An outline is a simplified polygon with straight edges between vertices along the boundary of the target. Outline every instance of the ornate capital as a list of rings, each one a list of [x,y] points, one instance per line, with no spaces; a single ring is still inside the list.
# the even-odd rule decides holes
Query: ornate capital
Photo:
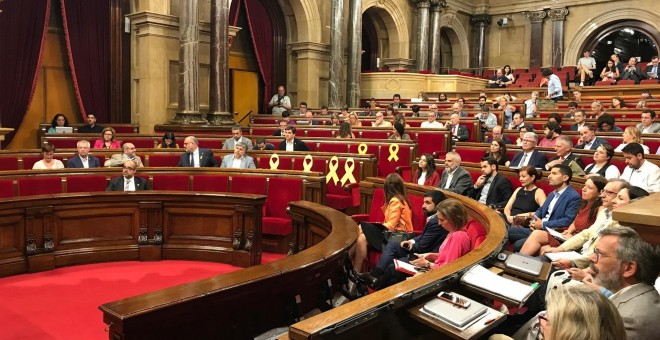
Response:
[[[524,13],[527,18],[533,23],[541,23],[547,15],[548,14],[544,11],[533,11],[529,12]]]
[[[476,24],[480,24],[490,25],[492,21],[492,17],[490,15],[484,14],[480,14],[478,15],[473,15],[471,18],[471,23]]]
[[[416,5],[418,9],[423,8],[429,8],[431,4],[430,2],[432,1],[428,0],[410,0],[412,3]]]
[[[447,8],[448,6],[446,0],[430,0],[431,8],[432,11],[440,11],[444,8]]]
[[[566,17],[569,13],[569,10],[566,8],[559,8],[557,9],[552,9],[548,10],[547,14],[549,18],[553,21],[564,21]]]

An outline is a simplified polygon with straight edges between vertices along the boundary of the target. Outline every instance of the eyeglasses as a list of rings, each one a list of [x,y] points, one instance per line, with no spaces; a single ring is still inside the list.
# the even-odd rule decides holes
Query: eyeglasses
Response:
[[[121,168],[125,169],[135,171],[136,169],[137,168],[124,166]]]
[[[593,263],[598,263],[600,259],[601,255],[603,257],[610,257],[613,255],[605,255],[603,254],[596,248],[593,253],[594,259]]]
[[[617,192],[613,192],[608,190],[603,189],[602,191],[601,189],[601,194],[604,194],[609,196],[610,195],[617,195]]]
[[[534,143],[536,141],[533,140],[523,139],[522,142]]]

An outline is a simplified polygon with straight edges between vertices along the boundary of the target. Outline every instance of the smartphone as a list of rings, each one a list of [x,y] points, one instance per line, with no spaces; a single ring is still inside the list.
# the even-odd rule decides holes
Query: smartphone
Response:
[[[464,299],[458,297],[450,293],[444,292],[440,292],[437,296],[438,298],[446,301],[463,308],[467,308],[470,306],[471,302]]]

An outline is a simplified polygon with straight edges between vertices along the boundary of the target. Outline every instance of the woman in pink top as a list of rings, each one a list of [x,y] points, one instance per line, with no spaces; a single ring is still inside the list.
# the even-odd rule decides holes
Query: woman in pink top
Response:
[[[93,146],[94,149],[117,149],[121,148],[121,143],[115,139],[116,133],[114,129],[110,127],[105,127],[102,132],[102,140],[96,140]]]

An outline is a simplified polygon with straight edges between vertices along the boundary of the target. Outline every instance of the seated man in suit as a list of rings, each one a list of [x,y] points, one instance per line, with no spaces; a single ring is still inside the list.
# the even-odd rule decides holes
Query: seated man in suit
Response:
[[[606,140],[598,137],[596,137],[595,127],[589,124],[585,124],[580,130],[580,137],[576,146],[574,147],[577,149],[595,150],[601,145],[610,143]]]
[[[474,185],[469,187],[466,194],[470,197],[494,209],[503,208],[507,203],[513,193],[511,182],[503,176],[498,174],[498,164],[496,159],[491,157],[482,159],[480,164],[481,166],[482,175],[475,181]]]
[[[637,127],[642,134],[656,133],[660,133],[660,123],[655,121],[656,115],[654,110],[647,109],[641,112],[641,123],[637,124]]]
[[[642,73],[638,65],[637,66],[637,61],[636,57],[630,57],[628,65],[624,69],[621,75],[621,80],[634,80],[635,84],[639,84],[642,79],[648,79],[648,76],[644,73]]]
[[[113,154],[109,160],[105,161],[104,165],[105,167],[122,166],[126,161],[130,160],[135,162],[138,168],[144,166],[139,156],[136,155],[136,149],[133,143],[125,143],[122,145],[123,153],[121,154]]]
[[[460,115],[457,113],[452,113],[449,121],[446,126],[447,130],[451,131],[452,137],[452,143],[459,141],[463,142],[469,140],[469,133],[468,129],[464,126],[460,124]]]
[[[299,139],[295,138],[296,128],[292,126],[287,126],[285,130],[285,140],[281,142],[279,146],[279,150],[288,151],[309,151],[309,150],[305,143]]]
[[[527,132],[523,135],[522,142],[522,151],[515,154],[511,162],[507,166],[519,168],[528,165],[533,166],[536,168],[544,168],[547,162],[546,156],[542,153],[535,149],[538,140],[538,136],[533,132]]]
[[[535,213],[530,224],[530,228],[522,227],[512,227],[508,229],[508,237],[509,242],[513,243],[515,252],[519,252],[525,241],[533,231],[548,228],[556,228],[567,227],[573,223],[579,207],[581,196],[578,192],[569,185],[572,175],[571,167],[561,164],[553,166],[548,177],[548,182],[555,190],[549,194],[545,202]]]
[[[89,155],[90,149],[90,142],[86,140],[81,140],[77,142],[77,146],[78,154],[67,161],[67,168],[95,168],[100,167],[100,163],[99,159],[93,156]]]
[[[221,163],[220,167],[225,168],[256,168],[253,158],[245,154],[247,148],[246,144],[238,141],[235,145],[234,153],[224,156]]]
[[[465,195],[467,190],[472,185],[470,173],[460,166],[461,162],[461,157],[457,152],[451,151],[446,154],[445,165],[445,171],[442,173],[440,181],[437,188],[450,191],[461,195]]]
[[[252,149],[253,147],[252,141],[248,138],[242,136],[242,129],[240,125],[235,125],[231,127],[232,137],[228,138],[224,141],[222,149],[229,150],[233,150],[236,143],[241,142],[246,145],[248,149]]]
[[[184,147],[186,152],[181,155],[178,165],[178,167],[217,167],[218,165],[217,161],[214,157],[213,153],[210,149],[200,148],[198,146],[198,140],[193,136],[189,136],[184,139]]]
[[[497,139],[501,140],[506,144],[512,144],[512,143],[511,139],[506,136],[504,136],[502,130],[502,126],[498,125],[496,125],[492,130],[492,136],[487,138],[487,143],[491,143],[493,140],[497,140]]]
[[[563,135],[558,137],[555,146],[556,156],[550,159],[548,163],[545,166],[545,170],[551,169],[554,165],[559,164],[563,164],[571,167],[574,175],[579,176],[583,175],[585,173],[579,174],[577,167],[571,166],[571,162],[575,162],[579,167],[581,171],[585,167],[581,158],[574,155],[570,151],[573,145],[569,137]]]
[[[370,273],[358,273],[359,279],[368,285],[373,288],[379,288],[379,278],[383,275],[386,268],[392,263],[393,259],[407,258],[409,254],[433,252],[438,252],[439,247],[445,239],[448,233],[443,227],[438,224],[438,217],[436,213],[436,206],[441,202],[447,198],[440,190],[432,190],[425,193],[424,198],[424,202],[422,208],[427,219],[422,234],[410,240],[399,242],[389,242],[384,248],[377,265]]]
[[[269,143],[266,142],[265,138],[261,137],[257,137],[255,141],[256,141],[256,145],[255,143],[253,150],[275,150],[275,146],[273,144]]]
[[[129,160],[123,163],[122,170],[122,177],[117,177],[112,179],[106,189],[106,191],[132,191],[151,190],[151,187],[146,179],[139,177],[135,177],[137,166],[136,162]]]
[[[519,112],[515,112],[513,115],[511,123],[510,123],[508,128],[511,129],[519,130],[520,128],[525,126],[524,118],[523,114]]]
[[[79,133],[100,133],[103,131],[103,127],[95,124],[96,123],[96,119],[94,114],[90,112],[88,112],[87,114],[86,112],[87,119],[87,123],[89,124],[79,127],[77,131]]]
[[[285,129],[288,125],[286,121],[282,120],[281,119],[278,123],[279,129],[275,131],[272,135],[272,136],[276,136],[281,137],[285,136]]]
[[[660,72],[660,60],[658,56],[653,56],[650,61],[646,66],[644,73],[645,72],[649,79],[658,79],[658,72]]]
[[[573,115],[573,118],[576,124],[572,124],[570,128],[570,131],[580,131],[581,127],[582,127],[586,124],[585,120],[586,118],[584,110],[579,109],[581,110],[576,110]]]

